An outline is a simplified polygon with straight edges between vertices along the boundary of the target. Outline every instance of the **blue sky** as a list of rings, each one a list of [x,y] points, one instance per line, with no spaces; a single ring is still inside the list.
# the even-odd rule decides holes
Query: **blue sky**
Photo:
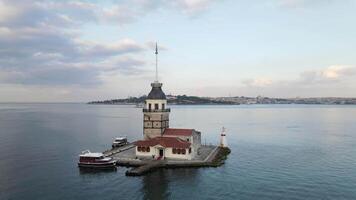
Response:
[[[356,37],[355,14],[356,0],[253,0],[249,1],[231,0],[171,0],[69,1],[54,1],[0,0],[0,101],[85,101],[117,98],[147,94],[154,77],[154,41],[159,42],[159,75],[167,94],[183,94],[205,96],[249,96],[294,97],[356,96],[356,59],[355,55]]]

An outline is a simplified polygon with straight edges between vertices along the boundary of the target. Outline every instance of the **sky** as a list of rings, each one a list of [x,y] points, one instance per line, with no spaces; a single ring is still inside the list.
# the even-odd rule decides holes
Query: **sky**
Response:
[[[159,46],[158,63],[159,81],[163,83],[165,94],[207,96],[250,96],[287,97],[356,97],[356,0],[106,0],[66,1],[40,0],[36,1],[20,0],[0,0],[0,102],[83,102],[146,95],[150,90],[150,84],[155,79],[155,41]]]

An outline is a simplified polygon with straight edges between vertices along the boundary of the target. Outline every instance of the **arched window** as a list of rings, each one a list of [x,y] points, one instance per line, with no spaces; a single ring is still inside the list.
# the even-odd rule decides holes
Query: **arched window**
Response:
[[[182,149],[182,154],[186,154],[186,149]]]
[[[181,154],[181,149],[177,149],[177,153],[180,154]]]
[[[150,152],[150,147],[147,147],[146,150],[148,152]]]
[[[191,152],[191,148],[189,148],[189,155]]]

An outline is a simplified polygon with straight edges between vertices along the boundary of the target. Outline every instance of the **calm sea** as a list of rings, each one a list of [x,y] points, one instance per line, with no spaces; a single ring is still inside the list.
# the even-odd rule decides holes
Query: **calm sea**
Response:
[[[227,128],[227,139],[232,152],[224,165],[218,168],[180,169],[163,169],[143,177],[126,177],[124,172],[128,169],[120,167],[117,171],[94,173],[81,172],[77,167],[78,154],[83,150],[102,151],[109,148],[114,137],[124,135],[131,141],[142,138],[142,109],[128,106],[71,104],[0,104],[0,199],[121,199],[267,199],[356,199],[356,106],[257,105],[245,106],[171,106],[170,127],[187,128],[194,128],[201,131],[203,143],[217,143],[222,125]]]

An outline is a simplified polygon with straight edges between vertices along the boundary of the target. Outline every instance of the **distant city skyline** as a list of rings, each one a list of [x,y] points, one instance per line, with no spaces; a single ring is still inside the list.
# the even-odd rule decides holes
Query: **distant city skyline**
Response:
[[[356,18],[356,0],[269,0],[265,1],[203,0],[112,0],[103,2],[95,0],[71,1],[41,0],[37,1],[19,0],[0,0],[0,102],[83,102],[145,95],[150,89],[150,84],[155,78],[155,43],[158,42],[158,61],[159,81],[163,82],[163,89],[166,94],[183,94],[199,96],[254,96],[283,97],[356,97],[356,57],[354,52],[356,45],[356,26],[353,25]]]

